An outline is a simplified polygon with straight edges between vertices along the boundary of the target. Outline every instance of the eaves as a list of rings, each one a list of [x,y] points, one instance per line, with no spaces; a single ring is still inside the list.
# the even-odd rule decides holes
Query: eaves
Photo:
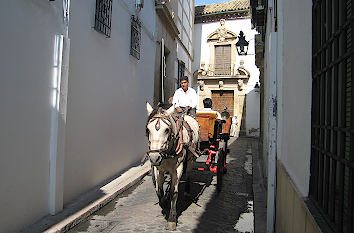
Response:
[[[171,29],[169,30],[172,34],[174,39],[176,37],[180,34],[180,32],[177,27],[176,23],[175,23],[173,18],[174,18],[171,14],[166,4],[160,3],[162,4],[156,4],[155,7],[157,14],[161,19],[162,21],[166,26],[166,28]]]

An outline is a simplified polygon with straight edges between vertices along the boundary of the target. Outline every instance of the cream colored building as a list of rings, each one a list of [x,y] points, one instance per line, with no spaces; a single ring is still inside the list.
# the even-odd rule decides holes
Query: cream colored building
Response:
[[[256,85],[259,81],[259,71],[255,64],[255,35],[258,34],[256,30],[251,29],[251,21],[248,1],[241,0],[196,7],[195,30],[195,54],[194,67],[199,86],[199,108],[203,108],[202,100],[208,97],[213,100],[213,109],[223,113],[225,106],[231,117],[237,114],[238,118],[238,130],[241,134],[253,136],[259,136],[259,113],[260,109],[259,100],[259,91]],[[239,40],[240,33],[244,33],[246,40],[249,44],[247,54],[241,55],[238,53],[236,44]]]

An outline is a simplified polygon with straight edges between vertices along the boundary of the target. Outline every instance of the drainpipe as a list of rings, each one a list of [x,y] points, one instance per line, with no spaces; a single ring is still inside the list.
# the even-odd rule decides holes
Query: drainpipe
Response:
[[[165,52],[164,49],[165,45],[163,37],[161,40],[161,103],[164,103],[165,99],[164,92],[164,84],[166,73],[166,61],[164,53]]]
[[[267,196],[267,233],[271,233],[275,232],[275,214],[276,210],[275,206],[276,202],[276,164],[277,142],[277,36],[278,36],[274,29],[274,9],[273,0],[268,0],[268,9],[270,17],[267,19],[270,19],[270,25],[269,29],[271,30],[269,40],[269,79],[270,83],[269,88],[269,100],[267,101],[269,104],[268,120],[269,124],[269,143],[268,150],[269,154],[268,161],[268,173]]]
[[[51,215],[55,215],[63,209],[64,175],[65,142],[66,115],[67,103],[68,78],[69,64],[70,40],[68,36],[69,19],[70,11],[70,0],[62,0],[63,14],[63,34],[55,36],[54,50],[52,96],[51,128],[50,133],[50,149],[49,156],[50,160],[49,167],[49,196],[48,200],[49,212]]]

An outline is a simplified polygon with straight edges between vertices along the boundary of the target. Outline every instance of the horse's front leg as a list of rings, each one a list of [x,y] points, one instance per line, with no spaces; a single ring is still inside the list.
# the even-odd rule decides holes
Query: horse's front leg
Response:
[[[180,163],[180,164],[177,168],[175,173],[171,175],[171,185],[170,194],[171,206],[168,220],[168,224],[169,230],[176,230],[177,221],[176,202],[177,204],[178,194],[178,187],[183,171],[183,163]]]
[[[157,195],[159,199],[159,204],[162,209],[165,210],[167,206],[164,193],[163,186],[164,181],[165,177],[164,176],[164,172],[161,171],[155,166],[152,167],[153,170],[155,190]]]
[[[195,155],[193,155],[189,152],[188,156],[187,157],[188,159],[186,167],[186,176],[185,193],[184,191],[185,196],[189,196],[190,194],[190,175],[192,171],[194,165],[194,161],[192,157],[190,157]]]

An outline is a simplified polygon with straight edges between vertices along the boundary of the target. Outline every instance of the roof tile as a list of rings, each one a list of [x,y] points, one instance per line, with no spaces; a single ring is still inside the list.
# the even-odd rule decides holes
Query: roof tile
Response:
[[[221,13],[227,11],[242,10],[249,9],[250,5],[249,0],[237,0],[235,1],[231,1],[227,2],[210,4],[206,5],[198,6],[195,7],[195,15],[202,15],[214,13]]]

